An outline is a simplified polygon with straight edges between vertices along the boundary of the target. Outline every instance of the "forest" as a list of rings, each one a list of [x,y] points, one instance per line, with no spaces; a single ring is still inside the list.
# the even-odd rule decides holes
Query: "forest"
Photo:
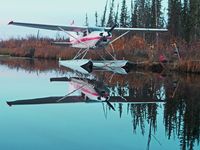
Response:
[[[113,9],[115,5],[115,0],[112,0],[111,4],[109,9],[106,3],[103,15],[101,21],[101,26],[112,26],[115,22],[121,27],[136,27],[143,28],[141,27],[152,28],[163,28],[167,27],[169,31],[171,37],[180,39],[184,40],[188,43],[198,41],[200,36],[199,30],[200,30],[200,0],[168,0],[168,8],[165,8],[165,6],[162,6],[164,0],[131,0],[131,4],[127,4],[126,0],[122,0],[121,8],[119,8],[119,4],[117,4],[117,8],[115,12]],[[108,18],[106,21],[106,13],[109,13]],[[129,11],[128,6],[131,6]],[[95,16],[98,17],[97,13]],[[164,15],[167,14],[167,16]],[[98,18],[95,19],[98,20]]]

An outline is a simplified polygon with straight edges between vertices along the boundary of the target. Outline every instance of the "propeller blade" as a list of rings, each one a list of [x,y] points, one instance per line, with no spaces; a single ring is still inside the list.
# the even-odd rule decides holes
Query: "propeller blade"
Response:
[[[99,39],[95,45],[95,46],[99,46],[100,43],[105,40],[106,42],[107,40],[107,36],[108,36],[112,35],[110,33],[115,29],[113,28],[117,27],[117,24],[114,25],[107,31],[108,35],[106,36],[103,35],[103,33],[100,33],[101,38]]]
[[[115,109],[113,105],[107,100],[105,101],[110,108],[115,111]]]
[[[117,27],[117,24],[115,24],[111,27],[112,28],[108,30],[108,33],[110,33],[115,29],[113,28]]]

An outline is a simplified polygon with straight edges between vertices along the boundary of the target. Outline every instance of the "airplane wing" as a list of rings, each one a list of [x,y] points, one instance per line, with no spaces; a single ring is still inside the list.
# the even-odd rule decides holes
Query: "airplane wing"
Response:
[[[9,106],[18,105],[32,105],[47,104],[51,104],[68,103],[91,103],[98,102],[100,101],[88,100],[87,101],[81,96],[69,96],[65,97],[62,101],[57,101],[62,98],[64,97],[59,96],[57,97],[47,97],[39,98],[29,99],[17,100],[11,101],[7,101],[7,103]],[[157,100],[149,98],[143,98],[127,97],[121,98],[123,97],[115,96],[111,96],[109,100],[109,102],[118,103],[149,103],[166,102],[162,100]],[[103,102],[105,102],[104,100]]]
[[[82,32],[86,30],[87,29],[91,30],[92,31],[102,31],[104,29],[106,31],[108,31],[112,28],[110,27],[104,27],[106,28],[100,27],[95,27],[79,26],[71,25],[67,26],[57,25],[39,24],[32,23],[28,23],[16,22],[12,21],[7,24],[9,25],[13,25],[26,27],[42,29],[50,30],[63,31],[61,30],[76,32]],[[112,29],[115,31],[138,31],[155,32],[165,32],[169,30],[165,29],[149,28],[121,28],[117,27]]]
[[[63,97],[59,96],[57,97],[45,97],[41,98],[27,99],[19,100],[11,101],[7,101],[7,103],[9,106],[16,105],[31,105],[46,104],[51,104],[66,103],[70,103],[85,102],[83,97],[79,96],[70,96],[66,97],[61,101],[57,101]]]
[[[138,31],[153,32],[167,32],[168,30],[169,29],[164,29],[150,28],[115,28],[112,30],[117,31]],[[105,30],[108,31],[110,30],[110,27],[106,27]]]
[[[26,27],[35,28],[41,29],[52,30],[61,31],[61,29],[67,31],[77,32],[81,32],[89,28],[86,26],[77,26],[71,25],[67,26],[55,25],[39,24],[29,23],[16,22],[12,21],[7,24],[9,25],[13,25]]]

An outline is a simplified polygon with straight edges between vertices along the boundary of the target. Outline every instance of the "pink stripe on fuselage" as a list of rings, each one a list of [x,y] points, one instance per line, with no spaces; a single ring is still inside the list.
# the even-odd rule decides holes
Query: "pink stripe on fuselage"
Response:
[[[94,96],[99,96],[98,93],[91,92],[90,90],[84,88],[80,90],[82,90],[82,91],[88,94],[90,94]]]
[[[80,90],[84,92],[86,94],[90,94],[94,96],[99,96],[98,93],[94,92],[93,93],[90,89],[89,91],[89,88],[84,88],[83,86]],[[72,85],[76,87],[74,88],[79,88],[82,87],[77,84],[74,84]]]
[[[99,37],[84,37],[79,39],[79,41],[77,40],[73,40],[69,42],[71,42],[74,44],[78,44],[78,43],[85,42],[93,40],[97,40],[101,39],[101,36],[97,36]],[[111,40],[113,38],[111,37],[107,37],[107,39]],[[81,41],[82,42],[80,42],[80,41]],[[75,43],[73,43],[73,42],[74,42]]]

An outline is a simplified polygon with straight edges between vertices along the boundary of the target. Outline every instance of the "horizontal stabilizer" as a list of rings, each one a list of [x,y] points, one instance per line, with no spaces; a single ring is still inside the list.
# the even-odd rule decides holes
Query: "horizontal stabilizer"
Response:
[[[51,45],[64,46],[73,45],[69,42],[51,42]]]
[[[56,81],[62,81],[60,82],[66,81],[67,82],[72,80],[66,77],[56,77],[54,78],[50,78],[50,79],[51,82]]]

